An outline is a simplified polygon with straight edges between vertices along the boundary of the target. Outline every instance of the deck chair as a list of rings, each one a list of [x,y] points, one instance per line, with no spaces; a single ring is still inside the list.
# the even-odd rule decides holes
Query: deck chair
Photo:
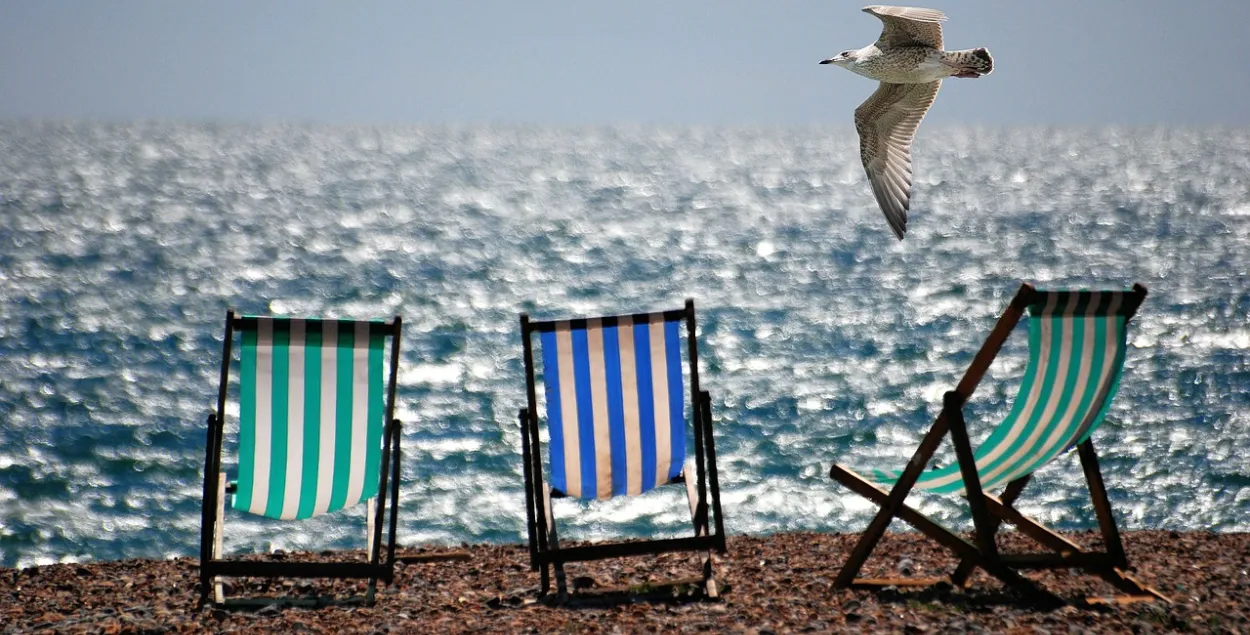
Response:
[[[955,390],[945,394],[942,411],[906,467],[900,471],[873,470],[864,477],[844,465],[833,465],[831,477],[881,507],[849,556],[834,583],[837,587],[930,584],[940,580],[861,579],[857,573],[895,516],[953,551],[961,561],[949,581],[962,588],[977,566],[1041,604],[1057,605],[1065,602],[1020,573],[1023,569],[1070,568],[1099,576],[1125,593],[1113,600],[1168,599],[1124,573],[1128,563],[1106,493],[1091,436],[1103,420],[1120,383],[1125,356],[1127,323],[1148,293],[1140,284],[1125,292],[1040,291],[1025,283],[1010,303]],[[1094,552],[1087,550],[1012,507],[1035,471],[1076,447],[1106,550]],[[1011,411],[975,451],[971,447],[965,421],[965,405],[1002,346],[1027,310],[1030,357]],[[975,543],[966,540],[903,503],[913,489],[966,496],[975,528]],[[1050,551],[1025,554],[1000,554],[994,537],[1004,520]],[[937,447],[949,433],[958,463],[925,471]],[[1104,598],[1087,598],[1092,603]]]
[[[391,583],[395,559],[400,450],[400,422],[393,418],[402,318],[386,322],[241,316],[228,311],[216,412],[209,414],[201,531],[200,604],[207,602],[211,591],[217,604],[225,604],[221,577],[368,578],[367,602],[372,604],[378,580]],[[366,503],[367,536],[366,561],[299,562],[222,558],[224,503],[228,495],[236,511],[284,520],[306,519]],[[232,348],[236,332],[240,337],[238,393],[239,423],[237,480],[228,483],[221,462]],[[387,542],[381,541],[389,488],[390,497]],[[385,342],[391,340],[389,371],[384,368]]]
[[[687,300],[684,308],[662,312],[586,319],[531,321],[527,314],[520,315],[528,407],[519,410],[531,568],[540,572],[540,596],[550,592],[550,570],[554,567],[559,599],[568,599],[564,565],[569,562],[686,551],[703,553],[701,586],[705,598],[719,595],[710,553],[726,551],[708,393],[700,390],[693,300]],[[551,499],[567,497],[599,501],[618,496],[634,496],[670,484],[685,484],[693,528],[693,536],[561,547]],[[541,457],[533,335],[538,333],[550,450],[546,480]],[[681,342],[684,322],[690,387],[689,411],[684,397]],[[694,460],[687,461],[687,433],[693,428]]]

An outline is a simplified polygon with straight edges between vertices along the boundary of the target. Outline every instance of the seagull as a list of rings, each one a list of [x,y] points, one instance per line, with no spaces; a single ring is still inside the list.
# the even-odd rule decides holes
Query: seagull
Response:
[[[935,99],[942,80],[948,77],[975,78],[992,73],[993,59],[986,48],[952,51],[944,51],[941,24],[947,17],[940,10],[921,8],[872,5],[862,9],[883,21],[883,30],[877,41],[861,49],[844,51],[819,63],[833,64],[880,82],[878,89],[856,109],[854,120],[860,140],[860,154],[874,195],[895,235],[902,241],[906,228],[912,178],[910,147],[918,126]]]

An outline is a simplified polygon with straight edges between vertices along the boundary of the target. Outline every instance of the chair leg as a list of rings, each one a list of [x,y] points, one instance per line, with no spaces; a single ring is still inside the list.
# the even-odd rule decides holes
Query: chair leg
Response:
[[[366,503],[367,544],[366,549],[366,560],[371,562],[374,546],[375,513],[376,507],[376,498],[369,498]]]
[[[1170,602],[1169,598],[1124,573],[1121,569],[1128,568],[1128,563],[1116,522],[1112,512],[1100,470],[1098,459],[1091,440],[1087,439],[1078,446],[1078,451],[1091,496],[1091,500],[1097,516],[1107,553],[1119,565],[1110,569],[1098,572],[1100,576],[1118,588],[1131,594],[1145,594]]]
[[[1031,474],[1008,483],[999,499],[1003,505],[1010,506],[1020,495],[1031,479]],[[964,559],[960,563],[956,570],[951,576],[951,583],[957,587],[964,587],[976,566],[972,560]],[[996,533],[1002,522],[1001,518],[992,515],[988,529]]]
[[[559,549],[558,534],[554,521],[554,515],[551,502],[550,490],[543,492],[545,500],[548,543],[549,553],[558,553]],[[568,599],[568,592],[563,560],[556,558],[552,564],[556,580],[558,600],[562,602]]]
[[[881,508],[865,530],[837,576],[834,585],[839,588],[849,587],[903,504],[907,496],[948,430],[949,424],[944,410],[924,438],[893,488],[884,501],[878,502]],[[864,480],[848,468],[835,464],[831,469],[830,477],[854,489],[852,482]]]
[[[377,498],[371,498],[366,501],[366,513],[367,536],[365,557],[367,562],[371,564],[375,564],[373,557],[375,545],[375,515],[377,504]],[[366,603],[370,606],[374,606],[375,602],[378,577],[369,577],[366,595]]]
[[[706,502],[700,500],[698,489],[687,476],[685,482],[692,522],[696,537],[707,536],[709,532],[708,521],[708,507]],[[714,575],[713,558],[711,549],[702,551],[702,570],[704,590],[707,597],[715,599],[719,597],[718,585]]]
[[[1107,553],[1118,562],[1119,567],[1124,568],[1128,566],[1118,528],[1110,507],[1109,501],[1101,474],[1098,459],[1091,440],[1087,440],[1078,445],[1078,451],[1093,505],[1100,527]]]
[[[223,549],[222,528],[224,517],[224,504],[226,493],[226,474],[218,474],[216,520],[214,527],[213,547],[211,557],[214,561],[220,557]],[[213,577],[212,582],[214,601],[219,605],[225,603],[223,583],[220,577]]]
[[[885,531],[894,518],[896,510],[886,501],[879,503],[880,509],[858,540],[840,571],[833,585],[838,588],[845,588],[851,586],[868,557],[883,536]],[[834,465],[831,471],[831,477],[841,481],[840,471],[846,469],[839,465]],[[898,490],[897,484],[894,489]]]
[[[974,522],[976,533],[976,543],[985,558],[998,560],[998,553],[995,537],[997,527],[987,510],[974,453],[971,447],[963,412],[964,403],[962,397],[956,391],[950,391],[944,394],[943,414],[949,423],[950,435],[957,457],[964,486],[965,494]]]

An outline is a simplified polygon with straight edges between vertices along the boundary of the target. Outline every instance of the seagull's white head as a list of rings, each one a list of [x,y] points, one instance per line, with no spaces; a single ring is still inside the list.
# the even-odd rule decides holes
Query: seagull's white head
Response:
[[[832,64],[846,68],[849,65],[854,63],[858,58],[858,50],[846,50],[831,58],[826,59],[819,62],[821,64]]]

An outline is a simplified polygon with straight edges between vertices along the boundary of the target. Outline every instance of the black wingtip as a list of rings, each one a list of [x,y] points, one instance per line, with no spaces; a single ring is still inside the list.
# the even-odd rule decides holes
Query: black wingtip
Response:
[[[900,242],[904,239],[906,231],[906,223],[905,219],[902,223],[894,223],[891,219],[887,218],[888,225]]]

